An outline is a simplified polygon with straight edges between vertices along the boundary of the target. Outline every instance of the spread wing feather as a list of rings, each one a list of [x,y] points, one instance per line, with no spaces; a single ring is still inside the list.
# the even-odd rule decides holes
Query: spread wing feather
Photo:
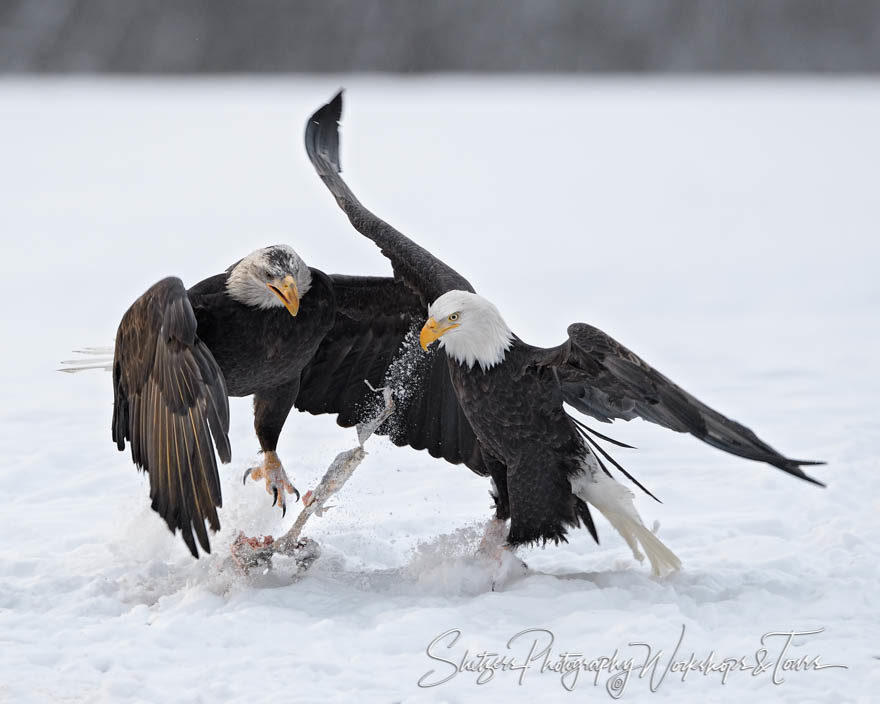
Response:
[[[560,384],[564,400],[578,410],[604,422],[620,419],[628,420],[638,417],[678,432],[686,432],[717,448],[744,458],[768,463],[798,477],[817,484],[821,483],[805,474],[800,466],[823,463],[786,458],[759,438],[748,428],[724,416],[698,400],[651,367],[628,349],[599,329],[582,322],[568,327],[569,339],[559,347],[543,351],[537,361],[538,365],[551,367]]]
[[[222,374],[210,351],[196,335],[196,319],[181,279],[171,277],[158,282],[139,298],[124,315],[117,333],[113,368],[114,402],[112,437],[121,452],[129,440],[133,463],[149,473],[152,508],[163,517],[172,533],[179,529],[193,557],[199,557],[195,537],[205,552],[211,552],[205,521],[215,532],[220,526],[216,509],[222,505],[221,489],[212,440],[222,461],[230,462],[228,397]]]
[[[446,359],[441,355],[423,353],[410,333],[424,322],[425,315],[421,300],[403,284],[391,278],[373,277],[354,277],[334,275],[332,279],[337,307],[335,323],[302,373],[296,408],[314,414],[334,413],[340,426],[349,427],[369,418],[376,410],[377,395],[371,392],[365,381],[377,388],[389,383],[395,390],[396,411],[376,432],[389,437],[398,446],[408,445],[418,450],[426,449],[434,457],[442,458],[454,464],[463,463],[479,474],[487,474],[473,430],[460,408],[451,380]]]
[[[376,243],[391,262],[396,279],[333,277],[338,309],[336,324],[303,374],[297,408],[314,413],[337,413],[340,425],[352,426],[369,414],[372,396],[363,379],[378,387],[388,382],[396,389],[397,408],[394,415],[378,430],[399,446],[410,445],[453,463],[464,463],[478,474],[488,474],[476,437],[461,409],[450,378],[447,361],[443,355],[406,354],[410,349],[403,345],[411,331],[424,323],[426,306],[448,290],[474,291],[467,279],[364,207],[340,176],[339,145],[339,123],[342,107],[342,91],[307,120],[304,143],[311,163],[356,230]],[[414,336],[409,343],[417,344]]]
[[[311,163],[356,230],[376,243],[391,262],[396,277],[404,281],[411,289],[419,294],[425,307],[447,291],[454,290],[474,291],[469,282],[457,272],[364,207],[340,176],[341,169],[339,157],[339,123],[342,107],[342,90],[331,101],[313,114],[307,123],[305,134],[305,145]]]

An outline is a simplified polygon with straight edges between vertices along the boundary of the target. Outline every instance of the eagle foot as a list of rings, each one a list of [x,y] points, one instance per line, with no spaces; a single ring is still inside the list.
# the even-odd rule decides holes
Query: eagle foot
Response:
[[[505,546],[489,561],[492,570],[491,591],[501,591],[509,585],[528,574],[528,567],[527,563],[517,556],[512,548]]]
[[[286,516],[286,494],[295,494],[295,502],[299,501],[300,493],[289,479],[277,454],[273,451],[266,451],[263,455],[263,461],[261,465],[247,469],[243,476],[243,483],[245,483],[249,476],[254,480],[265,479],[267,493],[273,495],[273,506],[279,504],[282,510],[282,516]]]
[[[476,557],[488,564],[491,574],[491,591],[501,591],[506,585],[528,573],[528,565],[515,554],[514,548],[506,544],[507,526],[506,520],[494,518],[488,521],[480,544],[476,552]]]

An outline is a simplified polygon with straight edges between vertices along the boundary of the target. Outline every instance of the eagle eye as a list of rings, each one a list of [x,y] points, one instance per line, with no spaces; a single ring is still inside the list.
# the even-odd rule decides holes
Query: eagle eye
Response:
[[[455,312],[457,313],[453,313],[448,316],[448,321],[452,322],[456,322],[459,318],[459,313]]]

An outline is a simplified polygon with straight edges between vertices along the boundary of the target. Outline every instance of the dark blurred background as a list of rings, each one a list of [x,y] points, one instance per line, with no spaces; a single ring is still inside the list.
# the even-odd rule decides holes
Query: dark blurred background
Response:
[[[880,69],[880,1],[871,0],[287,0],[0,0],[0,72],[146,73],[323,72],[519,72],[872,72]]]

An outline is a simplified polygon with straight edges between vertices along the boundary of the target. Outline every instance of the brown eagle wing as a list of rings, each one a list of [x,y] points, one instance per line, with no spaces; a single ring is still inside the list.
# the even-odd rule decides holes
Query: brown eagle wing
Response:
[[[222,373],[209,349],[196,335],[196,318],[181,279],[170,277],[158,282],[137,299],[124,315],[117,332],[113,368],[114,402],[112,437],[121,452],[130,441],[132,461],[149,474],[152,508],[163,517],[172,533],[178,529],[193,556],[198,557],[193,531],[203,550],[211,552],[205,522],[215,531],[220,527],[216,509],[222,505],[220,482],[212,442],[223,462],[230,462],[228,397]]]

